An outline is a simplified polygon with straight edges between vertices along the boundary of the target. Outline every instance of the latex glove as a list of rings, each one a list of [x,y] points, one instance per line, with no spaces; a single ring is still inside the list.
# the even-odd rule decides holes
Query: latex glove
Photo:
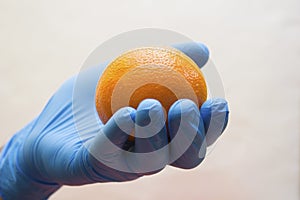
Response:
[[[136,110],[129,107],[121,108],[104,126],[98,117],[94,103],[96,86],[100,75],[97,67],[84,71],[83,79],[85,79],[84,84],[79,86],[84,88],[80,98],[84,104],[74,105],[74,90],[77,76],[73,77],[64,83],[52,97],[40,115],[24,128],[15,134],[5,146],[0,155],[0,195],[5,199],[46,199],[63,185],[79,185],[100,182],[116,182],[133,180],[145,175],[153,174],[163,169],[165,165],[170,164],[176,167],[185,168],[194,168],[204,159],[206,147],[205,134],[210,131],[209,127],[210,122],[219,120],[222,125],[222,130],[211,130],[212,142],[219,136],[226,126],[228,118],[228,109],[226,101],[222,99],[215,99],[206,101],[199,111],[196,105],[191,100],[178,100],[170,109],[168,115],[168,126],[170,137],[168,139],[161,104],[155,100],[144,100]],[[152,159],[146,159],[129,156],[124,150],[134,153],[152,152],[161,148],[167,144],[169,139],[174,138],[176,132],[180,135],[184,135],[187,141],[193,141],[190,145],[178,159],[170,163],[170,157],[184,148],[181,143],[175,143]],[[200,44],[183,44],[176,47],[192,57],[196,63],[206,63],[208,56],[208,50]],[[128,142],[128,133],[134,130],[136,135],[144,135],[151,134],[156,127],[162,127],[157,135],[147,138],[136,138],[134,142]],[[226,120],[210,119],[211,116],[226,116]],[[107,138],[120,149],[113,148]],[[149,125],[150,115],[152,128],[143,128]],[[179,121],[183,128],[179,130]]]

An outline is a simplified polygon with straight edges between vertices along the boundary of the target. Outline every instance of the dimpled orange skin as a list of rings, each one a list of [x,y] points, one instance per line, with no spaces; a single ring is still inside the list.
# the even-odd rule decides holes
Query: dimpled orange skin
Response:
[[[127,78],[122,88],[126,91],[126,85],[131,86],[138,82],[138,79],[143,79],[149,76],[149,72],[153,72],[153,76],[156,75],[156,79],[161,79],[164,83],[168,82],[180,91],[180,98],[186,98],[194,100],[196,104],[200,107],[207,98],[207,89],[204,77],[201,71],[195,62],[183,53],[178,50],[172,48],[152,47],[145,47],[136,49],[126,52],[111,62],[103,73],[98,83],[96,91],[96,97],[95,101],[98,114],[101,120],[105,124],[113,114],[112,107],[112,95],[119,80],[125,76]],[[178,94],[176,94],[163,84],[162,85],[155,83],[149,83],[142,85],[135,90],[130,97],[129,104],[118,105],[118,108],[129,106],[136,108],[142,100],[150,98],[158,100],[166,110],[167,112],[173,103],[178,100]],[[186,84],[182,84],[172,72],[179,73],[190,85],[197,99],[193,98],[187,91]],[[146,69],[148,74],[142,75],[146,67]],[[115,94],[118,98],[122,98],[122,95]],[[131,78],[130,71],[135,70]],[[147,67],[148,66],[156,66],[154,67]]]

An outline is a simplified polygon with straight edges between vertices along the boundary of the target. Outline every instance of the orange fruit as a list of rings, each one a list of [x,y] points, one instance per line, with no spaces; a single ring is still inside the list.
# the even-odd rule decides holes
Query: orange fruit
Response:
[[[192,100],[200,107],[207,97],[207,89],[204,77],[201,71],[195,62],[182,52],[176,49],[168,47],[142,47],[126,52],[111,62],[103,73],[98,83],[96,91],[96,108],[99,116],[103,123],[106,123],[115,112],[122,107],[129,106],[136,108],[142,100],[149,98],[155,99],[160,102],[167,112],[172,104],[179,99],[187,98]]]

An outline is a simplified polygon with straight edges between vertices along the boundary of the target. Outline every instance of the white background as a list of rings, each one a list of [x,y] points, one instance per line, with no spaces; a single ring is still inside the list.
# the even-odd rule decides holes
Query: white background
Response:
[[[64,80],[78,72],[82,63],[92,50],[104,41],[117,34],[134,29],[148,27],[170,29],[186,35],[191,38],[206,43],[211,52],[211,57],[215,63],[222,77],[226,94],[231,110],[229,126],[214,150],[198,168],[187,171],[169,167],[159,174],[127,183],[115,183],[97,184],[79,187],[65,187],[53,195],[51,199],[136,199],[140,200],[163,199],[247,200],[284,199],[295,200],[299,199],[299,156],[300,102],[299,88],[300,84],[300,0],[209,0],[204,1],[150,0],[70,1],[54,0],[50,1],[38,0],[34,1],[0,0],[0,144],[4,144],[13,134],[36,116],[40,112],[47,101]]]

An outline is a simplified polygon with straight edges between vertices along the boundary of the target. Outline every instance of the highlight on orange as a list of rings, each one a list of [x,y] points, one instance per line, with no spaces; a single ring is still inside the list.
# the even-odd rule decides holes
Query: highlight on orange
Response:
[[[151,98],[159,101],[167,113],[172,104],[179,99],[187,98],[192,100],[200,107],[207,98],[207,88],[204,77],[200,69],[194,61],[182,52],[174,48],[168,47],[141,47],[124,53],[112,61],[107,67],[103,73],[98,83],[96,91],[96,108],[99,116],[103,123],[106,123],[114,113],[119,109],[126,106],[137,108],[140,102],[145,99]]]

